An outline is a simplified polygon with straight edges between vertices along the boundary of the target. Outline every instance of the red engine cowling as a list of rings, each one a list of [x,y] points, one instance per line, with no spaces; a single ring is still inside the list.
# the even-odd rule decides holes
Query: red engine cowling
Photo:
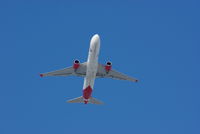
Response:
[[[111,62],[107,62],[105,66],[106,73],[107,72],[109,72],[112,68],[112,63]]]
[[[80,61],[79,60],[75,60],[73,64],[73,67],[75,70],[79,68],[80,64]]]

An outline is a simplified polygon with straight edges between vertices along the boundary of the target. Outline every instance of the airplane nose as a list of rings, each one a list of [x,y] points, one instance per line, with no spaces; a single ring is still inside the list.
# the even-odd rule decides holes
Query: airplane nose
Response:
[[[100,38],[98,34],[96,34],[92,37],[91,42],[93,44],[98,44],[100,40]]]
[[[99,36],[100,35],[96,34],[92,37],[94,40],[99,40]]]

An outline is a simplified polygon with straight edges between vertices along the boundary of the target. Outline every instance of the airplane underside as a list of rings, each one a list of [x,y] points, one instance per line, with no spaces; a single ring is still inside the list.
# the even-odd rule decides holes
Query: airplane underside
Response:
[[[112,64],[111,62],[107,62],[106,65],[99,64],[98,62],[98,58],[100,47],[100,41],[99,34],[98,36],[97,34],[93,36],[90,42],[90,45],[88,58],[87,62],[82,63],[81,64],[79,60],[75,60],[73,64],[73,66],[59,70],[54,71],[41,74],[40,75],[41,77],[48,76],[80,76],[85,77],[84,80],[83,91],[83,95],[79,97],[69,100],[66,102],[73,103],[85,103],[85,104],[89,103],[96,104],[103,104],[102,102],[96,99],[91,96],[92,94],[93,89],[95,80],[97,78],[112,78],[122,80],[128,80],[133,82],[137,82],[138,80],[134,78],[128,76],[112,69]]]

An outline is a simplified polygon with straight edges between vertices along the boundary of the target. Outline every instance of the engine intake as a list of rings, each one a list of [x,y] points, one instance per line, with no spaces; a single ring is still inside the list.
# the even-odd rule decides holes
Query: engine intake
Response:
[[[75,60],[74,63],[79,64],[81,62],[79,60]]]
[[[107,62],[106,65],[111,66],[113,64],[111,62]]]
[[[80,61],[78,60],[74,60],[73,68],[75,69],[75,70],[79,68],[80,64]]]

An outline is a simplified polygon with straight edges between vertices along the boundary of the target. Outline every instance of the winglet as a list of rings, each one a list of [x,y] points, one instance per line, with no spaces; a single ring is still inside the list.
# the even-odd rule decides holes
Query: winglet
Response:
[[[135,80],[135,82],[138,82],[138,80]]]
[[[40,77],[43,77],[43,74],[40,74]]]

